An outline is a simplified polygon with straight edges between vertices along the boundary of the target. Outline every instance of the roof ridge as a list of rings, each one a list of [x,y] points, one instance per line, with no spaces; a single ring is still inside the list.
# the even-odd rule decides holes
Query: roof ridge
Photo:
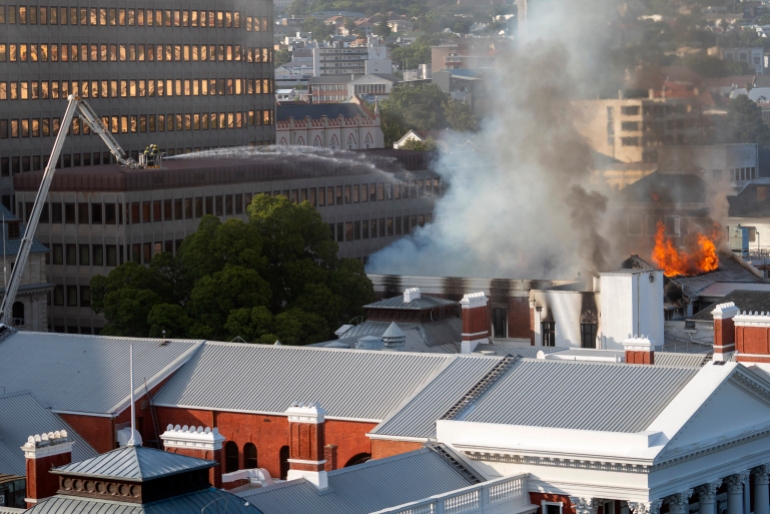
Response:
[[[127,340],[143,342],[155,342],[159,343],[164,342],[173,342],[193,344],[207,341],[204,339],[194,339],[148,338],[124,336],[103,335],[95,334],[84,334],[66,333],[54,332],[28,331],[18,331],[15,333],[28,335],[43,334],[48,337],[51,336],[71,338],[76,337],[81,339],[85,337],[90,339],[103,338],[109,338],[115,340]]]
[[[283,345],[278,346],[274,345],[257,344],[249,343],[238,343],[211,341],[204,341],[205,345],[220,346],[229,346],[248,347],[268,349],[279,351],[285,350],[290,351],[347,352],[357,354],[368,354],[398,356],[417,356],[434,358],[439,359],[445,359],[451,355],[446,354],[442,354],[422,352],[408,352],[404,351],[394,352],[385,352],[378,350],[368,350],[345,348],[334,348],[313,346],[305,345],[301,346]]]
[[[361,464],[338,469],[326,473],[330,476],[334,476],[356,471],[362,469],[363,466],[370,467],[374,467],[386,464],[390,462],[412,458],[430,451],[430,449],[426,447],[422,447],[412,451],[378,459],[372,459]]]
[[[23,390],[7,392],[0,394],[0,399],[2,399],[19,396],[23,396],[27,395],[34,399],[38,403],[40,403],[34,396],[30,390],[26,389]]]
[[[556,364],[583,365],[588,365],[614,367],[639,367],[625,362],[588,361],[584,360],[565,360],[543,359],[525,357],[521,357],[520,361],[535,362],[539,363]],[[673,368],[682,369],[693,369],[693,366],[673,365],[645,365],[646,367],[655,368],[665,368],[669,369]]]

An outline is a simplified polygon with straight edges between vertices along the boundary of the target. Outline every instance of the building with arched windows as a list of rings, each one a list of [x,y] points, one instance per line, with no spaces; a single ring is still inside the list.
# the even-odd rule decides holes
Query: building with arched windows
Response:
[[[328,148],[334,150],[344,149],[349,150],[384,148],[384,137],[381,127],[379,115],[368,110],[359,100],[349,103],[327,104],[303,104],[297,103],[285,104],[279,103],[277,107],[276,141],[279,146],[308,146]]]

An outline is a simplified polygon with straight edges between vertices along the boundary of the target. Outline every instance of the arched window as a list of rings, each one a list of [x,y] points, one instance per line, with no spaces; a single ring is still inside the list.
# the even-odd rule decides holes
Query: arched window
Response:
[[[348,467],[364,463],[371,459],[371,454],[365,453],[361,453],[354,456],[346,463],[344,467]]]
[[[373,146],[373,140],[370,133],[367,133],[365,140],[365,148],[369,149],[370,148]]]
[[[25,313],[24,304],[18,301],[13,304],[12,309],[12,314],[13,322],[15,326],[20,326],[24,325],[25,319]]]
[[[279,456],[280,460],[280,478],[284,480],[286,479],[288,474],[289,468],[289,464],[288,460],[290,455],[288,446],[281,447]]]
[[[356,142],[354,137],[351,133],[351,135],[349,135],[347,143],[348,149],[351,150],[355,148]]]
[[[339,141],[336,135],[333,135],[331,139],[331,141],[330,148],[333,150],[339,147]]]
[[[313,145],[315,147],[321,147],[322,145],[322,141],[320,137],[321,136],[316,136],[314,140]]]
[[[244,460],[244,469],[256,469],[258,466],[258,457],[257,450],[256,446],[252,443],[246,443],[243,448]]]
[[[296,141],[296,144],[302,146],[306,145],[305,144],[304,138],[301,136],[299,136]]]
[[[225,442],[225,472],[228,473],[236,471],[239,469],[239,456],[238,447],[236,443],[232,441]]]
[[[288,145],[287,141],[285,137],[282,137],[279,143],[279,145],[283,146],[287,146]]]

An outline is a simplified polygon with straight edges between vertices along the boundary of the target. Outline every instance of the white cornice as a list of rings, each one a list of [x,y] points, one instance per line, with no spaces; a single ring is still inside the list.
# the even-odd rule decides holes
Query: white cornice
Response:
[[[559,458],[543,456],[521,455],[510,453],[476,451],[470,450],[463,450],[464,454],[473,460],[544,466],[609,471],[644,474],[649,472],[651,468],[651,463],[643,463],[635,464],[609,461],[586,458]]]

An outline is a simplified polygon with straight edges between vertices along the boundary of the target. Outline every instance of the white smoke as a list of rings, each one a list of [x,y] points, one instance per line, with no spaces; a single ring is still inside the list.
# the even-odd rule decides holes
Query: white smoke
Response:
[[[602,269],[613,257],[604,237],[606,198],[589,185],[595,161],[589,145],[574,127],[580,116],[569,102],[594,93],[606,78],[603,68],[614,31],[617,3],[613,0],[530,0],[527,39],[511,56],[497,57],[495,71],[487,76],[493,96],[491,114],[483,121],[482,130],[470,140],[459,134],[449,141],[449,151],[442,151],[434,168],[450,186],[444,197],[437,201],[433,222],[371,256],[367,271],[378,273],[535,278],[574,276],[576,271]]]

